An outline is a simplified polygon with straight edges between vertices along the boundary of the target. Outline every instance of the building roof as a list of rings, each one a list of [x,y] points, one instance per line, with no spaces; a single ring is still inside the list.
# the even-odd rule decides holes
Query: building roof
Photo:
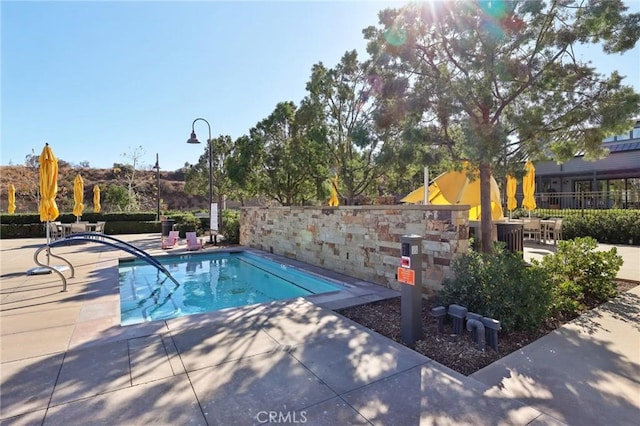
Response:
[[[610,152],[614,152],[633,151],[640,149],[640,139],[631,139],[633,140],[623,141],[608,142],[603,144],[603,148],[604,147],[610,150]]]

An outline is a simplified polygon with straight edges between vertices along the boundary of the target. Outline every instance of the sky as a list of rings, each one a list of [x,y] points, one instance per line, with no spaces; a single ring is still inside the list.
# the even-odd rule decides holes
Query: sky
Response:
[[[328,67],[335,66],[346,51],[356,49],[363,59],[367,57],[361,29],[378,23],[377,12],[385,8],[402,6],[403,1],[235,1],[231,2],[209,1],[174,2],[164,1],[41,2],[0,0],[1,78],[0,165],[23,164],[28,154],[40,154],[46,141],[59,158],[76,166],[85,161],[93,168],[110,168],[115,163],[128,163],[138,147],[143,147],[139,160],[143,168],[151,168],[158,153],[161,170],[176,170],[188,163],[195,163],[204,151],[204,145],[187,145],[192,123],[197,117],[209,121],[212,136],[229,135],[234,139],[243,135],[273,111],[277,103],[287,101],[300,102],[306,94],[305,87],[314,64],[322,62]],[[583,60],[591,60],[599,72],[608,74],[617,69],[640,93],[640,50],[639,46],[623,55],[603,56],[594,47],[583,52]],[[195,130],[200,140],[205,141],[209,134],[206,122],[196,121]],[[640,12],[640,0],[626,0],[631,11]]]

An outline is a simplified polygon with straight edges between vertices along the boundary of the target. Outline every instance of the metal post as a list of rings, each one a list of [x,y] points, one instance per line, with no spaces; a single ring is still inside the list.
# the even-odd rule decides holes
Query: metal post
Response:
[[[156,169],[157,187],[157,219],[159,222],[160,218],[160,176],[159,169],[160,171],[159,160],[159,155],[157,152],[156,157],[156,162],[154,168]]]
[[[213,193],[213,176],[212,155],[213,147],[211,133],[211,128],[209,122],[203,118],[196,118],[192,124],[192,130],[191,137],[187,141],[187,143],[200,143],[197,139],[194,129],[195,123],[198,121],[203,121],[207,124],[208,128],[208,132],[207,147],[208,151],[209,173],[209,213],[210,227],[209,231],[210,235],[210,243],[214,243],[212,229],[211,217],[212,215]]]
[[[401,288],[401,338],[407,345],[412,345],[423,336],[422,327],[422,278],[422,237],[417,235],[403,235],[401,238],[401,265],[398,269],[398,280],[402,283]]]

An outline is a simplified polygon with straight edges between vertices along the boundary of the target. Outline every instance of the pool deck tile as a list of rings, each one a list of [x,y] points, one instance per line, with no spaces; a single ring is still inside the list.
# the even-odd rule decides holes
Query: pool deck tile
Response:
[[[151,381],[146,383],[109,392],[101,393],[91,398],[87,398],[64,404],[51,406],[47,412],[44,424],[65,426],[72,425],[84,425],[88,424],[101,426],[128,425],[201,425],[207,424],[189,378],[183,374],[164,379]]]
[[[385,425],[389,424],[408,425],[427,424],[450,425],[526,425],[538,417],[541,413],[514,400],[499,398],[488,398],[478,391],[473,383],[463,376],[451,375],[449,369],[441,370],[436,362],[417,366],[385,379],[353,391],[342,396],[346,402],[374,424]]]
[[[355,330],[350,333],[327,337],[323,336],[307,338],[304,344],[298,346],[290,352],[296,359],[325,383],[335,392],[339,395],[367,385],[373,382],[401,372],[417,365],[429,363],[430,359],[415,352],[409,354],[404,352],[405,347],[376,334],[372,334],[362,330]]]
[[[317,377],[315,376],[286,351],[277,351],[219,365],[189,373],[189,376],[209,424],[231,425],[260,423],[260,413],[265,411],[292,412],[335,397],[335,393]]]
[[[265,353],[272,352],[277,349],[277,343],[267,334],[260,330],[251,330],[238,333],[224,333],[212,335],[208,327],[192,330],[185,330],[171,334],[185,368],[188,372]]]
[[[65,355],[64,361],[58,377],[52,399],[54,405],[94,396],[110,391],[131,386],[131,374],[127,341],[125,340],[87,348],[70,350]]]
[[[173,376],[175,374],[171,359],[171,355],[174,353],[171,347],[174,343],[169,340],[165,341],[161,335],[154,335],[128,340],[129,359],[131,375],[131,382],[134,386],[148,382]],[[181,368],[178,373],[185,372]],[[166,347],[169,346],[169,351]]]
[[[74,324],[55,327],[49,327],[11,334],[6,334],[2,336],[2,343],[0,346],[0,359],[2,363],[33,357],[54,354],[65,351],[74,329]]]
[[[46,408],[49,403],[64,357],[64,353],[57,354],[38,357],[32,357],[10,362],[3,362],[0,371],[0,378],[2,385],[2,398],[0,402],[0,420],[28,412]]]
[[[370,425],[369,421],[366,419],[340,397],[333,398],[305,408],[304,410],[291,413],[292,412],[286,412],[282,414],[284,416],[289,415],[293,423],[296,419],[300,425],[305,420],[312,424],[331,426],[336,425]],[[272,423],[278,422],[280,413],[272,413],[273,419]],[[266,416],[262,413],[259,419],[262,419]]]

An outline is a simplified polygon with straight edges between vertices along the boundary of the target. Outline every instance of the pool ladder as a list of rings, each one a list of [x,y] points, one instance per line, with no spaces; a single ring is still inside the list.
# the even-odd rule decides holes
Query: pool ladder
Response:
[[[137,247],[129,243],[108,235],[96,232],[83,232],[69,235],[38,248],[34,254],[34,262],[41,267],[56,273],[60,276],[63,282],[63,292],[67,291],[67,281],[65,276],[56,268],[49,265],[49,257],[54,257],[63,261],[71,268],[71,278],[75,277],[75,270],[72,264],[66,259],[58,255],[51,254],[51,248],[73,241],[87,241],[100,243],[122,250],[139,258],[145,261],[156,268],[167,276],[177,286],[181,285],[164,266],[156,259],[148,253]],[[42,263],[38,258],[41,252],[46,250],[47,256],[47,264]]]

